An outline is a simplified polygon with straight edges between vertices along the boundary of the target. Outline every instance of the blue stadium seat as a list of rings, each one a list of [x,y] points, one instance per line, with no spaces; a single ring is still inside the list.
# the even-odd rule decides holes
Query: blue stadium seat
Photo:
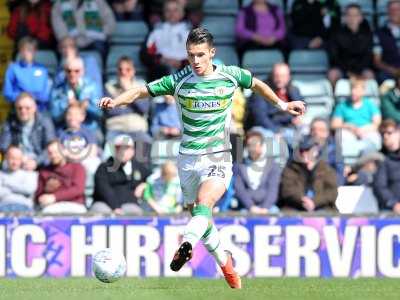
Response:
[[[234,47],[228,46],[219,46],[217,49],[215,58],[220,60],[226,65],[235,65],[235,66],[239,65],[239,60],[238,56]]]
[[[243,68],[250,70],[255,76],[259,76],[262,78],[268,76],[271,71],[274,64],[277,63],[284,62],[284,58],[282,52],[279,50],[250,50],[245,52],[242,63]]]
[[[210,15],[227,16],[232,15],[230,16],[235,16],[238,12],[239,8],[238,1],[236,0],[205,0],[203,6],[203,10],[206,16]]]
[[[50,76],[54,76],[57,70],[58,64],[58,62],[57,57],[55,52],[51,50],[38,50],[35,56],[35,60],[36,62],[41,64],[46,67],[50,75]]]
[[[124,22],[117,22],[115,31],[111,36],[110,40],[111,44],[141,44],[145,39],[149,31],[147,26],[145,22],[141,21],[128,21]]]
[[[117,72],[117,62],[121,56],[127,56],[131,58],[134,62],[137,75],[141,76],[145,75],[146,71],[145,67],[140,60],[139,54],[140,46],[136,45],[126,45],[124,46],[112,46],[109,51],[106,62],[106,68],[105,72],[107,77],[114,77]]]
[[[378,16],[381,15],[386,15],[387,13],[387,4],[388,4],[390,0],[377,0],[376,7],[376,13]]]
[[[100,67],[100,70],[103,70],[103,62],[100,53],[96,51],[88,50],[83,50],[85,51],[80,51],[79,53],[81,57],[91,56],[94,57],[97,63]]]
[[[234,45],[235,41],[235,17],[220,17],[216,18],[212,17],[210,18],[205,18],[203,22],[202,26],[209,30],[213,34],[214,38],[215,44],[220,45]]]
[[[338,0],[338,2],[341,7],[342,11],[344,10],[347,5],[352,4],[358,4],[361,8],[364,14],[369,15],[373,15],[374,11],[374,9],[373,0]],[[379,3],[380,0],[378,0]]]
[[[290,53],[289,58],[289,63],[292,73],[298,73],[319,74],[325,74],[329,67],[328,57],[326,52],[323,50],[295,50]]]

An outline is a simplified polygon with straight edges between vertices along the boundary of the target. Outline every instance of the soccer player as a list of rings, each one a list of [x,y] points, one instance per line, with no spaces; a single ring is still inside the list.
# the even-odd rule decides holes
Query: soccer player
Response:
[[[177,100],[177,105],[181,118],[183,129],[183,135],[178,158],[178,171],[184,200],[190,210],[192,217],[184,230],[182,242],[175,254],[170,266],[173,271],[178,271],[192,256],[192,250],[200,239],[220,266],[227,282],[231,288],[241,288],[241,281],[239,275],[235,272],[231,255],[220,243],[219,233],[212,220],[212,208],[225,192],[230,182],[232,174],[232,160],[230,152],[229,131],[229,125],[231,117],[232,96],[236,88],[240,87],[252,90],[260,94],[268,101],[282,110],[297,116],[303,114],[306,108],[302,101],[283,102],[263,81],[253,77],[250,72],[235,66],[213,65],[212,60],[216,52],[213,43],[213,36],[205,28],[195,28],[189,34],[186,44],[188,58],[190,65],[172,75],[165,76],[144,86],[131,89],[113,99],[106,97],[101,99],[99,105],[103,108],[110,109],[122,105],[127,105],[140,98],[153,97],[163,95],[173,95]]]

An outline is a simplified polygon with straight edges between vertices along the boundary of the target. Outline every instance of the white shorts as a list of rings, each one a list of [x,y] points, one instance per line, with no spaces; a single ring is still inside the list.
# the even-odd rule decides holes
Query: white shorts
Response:
[[[198,189],[201,183],[209,179],[222,181],[220,182],[225,185],[226,189],[229,187],[232,176],[232,158],[230,152],[222,152],[218,153],[199,155],[193,155],[179,154],[177,161],[178,171],[184,204],[193,204],[197,198]]]

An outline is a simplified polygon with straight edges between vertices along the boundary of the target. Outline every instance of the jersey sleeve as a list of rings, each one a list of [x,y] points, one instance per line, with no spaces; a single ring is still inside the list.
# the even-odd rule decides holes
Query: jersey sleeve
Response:
[[[146,85],[150,95],[153,97],[164,95],[174,95],[175,89],[175,82],[172,75],[168,75],[161,78],[157,80],[151,82]]]
[[[237,81],[238,85],[238,86],[243,88],[248,89],[252,87],[253,77],[252,73],[249,71],[236,66],[225,66],[224,71],[233,77]]]

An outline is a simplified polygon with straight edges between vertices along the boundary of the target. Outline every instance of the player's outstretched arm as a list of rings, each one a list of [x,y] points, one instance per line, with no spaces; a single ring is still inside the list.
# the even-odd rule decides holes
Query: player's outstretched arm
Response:
[[[253,78],[252,90],[258,93],[275,106],[280,108],[281,110],[286,111],[291,114],[296,116],[305,114],[305,103],[302,101],[297,101],[285,102],[281,100],[267,84],[257,78]]]
[[[113,99],[109,97],[104,97],[99,101],[98,105],[100,108],[111,109],[118,106],[127,105],[133,102],[138,99],[143,98],[149,97],[150,95],[146,86],[140,86],[128,90],[124,92],[115,98]]]

